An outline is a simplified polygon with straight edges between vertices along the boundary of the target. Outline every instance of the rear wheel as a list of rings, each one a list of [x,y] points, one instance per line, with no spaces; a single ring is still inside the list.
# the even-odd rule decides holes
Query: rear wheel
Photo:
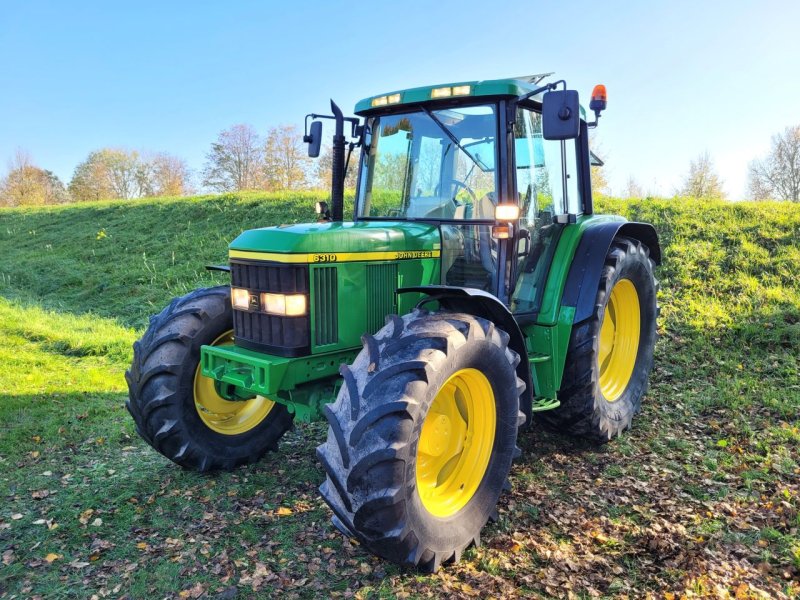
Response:
[[[134,343],[134,360],[126,376],[129,387],[129,398],[126,405],[136,424],[137,431],[152,447],[171,460],[184,467],[202,471],[221,469],[228,470],[238,465],[257,461],[267,451],[276,448],[277,441],[292,426],[292,417],[284,406],[261,396],[238,400],[227,400],[219,394],[213,380],[202,375],[200,367],[200,348],[204,345],[225,345],[233,343],[230,289],[227,285],[197,290],[174,300],[164,311],[152,318],[148,329],[140,341]]]
[[[327,440],[316,452],[328,476],[320,491],[334,512],[334,523],[343,531],[358,538],[372,552],[401,565],[433,571],[444,561],[458,560],[465,547],[479,542],[480,531],[495,510],[495,505],[505,485],[512,459],[519,452],[516,446],[517,428],[524,420],[519,400],[525,384],[515,375],[519,357],[507,347],[509,336],[488,321],[467,314],[414,312],[402,318],[395,317],[374,337],[364,336],[364,348],[351,367],[343,366],[344,385],[336,401],[324,409],[330,425]]]
[[[654,276],[654,263],[649,257],[649,249],[637,240],[621,237],[615,239],[607,255],[591,317],[573,327],[567,354],[562,387],[559,393],[560,408],[540,413],[538,418],[550,429],[603,443],[629,428],[633,417],[640,409],[642,398],[647,391],[649,374],[652,368],[656,331],[657,303],[656,299],[657,283]]]

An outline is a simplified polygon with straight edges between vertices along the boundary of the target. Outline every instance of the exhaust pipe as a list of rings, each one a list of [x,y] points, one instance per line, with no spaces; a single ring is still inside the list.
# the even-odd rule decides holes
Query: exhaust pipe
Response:
[[[344,119],[342,111],[332,99],[331,106],[335,121],[335,133],[333,137],[332,154],[331,208],[331,220],[335,222],[343,222],[344,192],[345,168],[345,152]]]

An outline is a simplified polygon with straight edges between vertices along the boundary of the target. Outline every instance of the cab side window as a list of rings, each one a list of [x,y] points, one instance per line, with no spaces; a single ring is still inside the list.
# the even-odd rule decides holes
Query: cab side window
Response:
[[[577,147],[577,139],[560,141],[556,140],[542,140],[547,170],[547,183],[550,196],[553,215],[568,214],[578,215],[583,213],[583,203],[578,182]],[[566,168],[566,182],[562,168],[562,163]]]

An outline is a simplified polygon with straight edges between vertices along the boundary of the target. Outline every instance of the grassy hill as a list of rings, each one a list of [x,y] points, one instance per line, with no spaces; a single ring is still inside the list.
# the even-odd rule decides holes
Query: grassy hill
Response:
[[[648,592],[714,596],[727,590],[741,598],[800,595],[800,247],[800,206],[770,202],[733,204],[698,200],[600,200],[599,209],[654,223],[663,241],[660,335],[651,390],[631,433],[599,450],[534,429],[522,436],[523,458],[512,471],[513,490],[501,499],[500,520],[486,529],[483,548],[470,550],[463,563],[432,576],[407,575],[370,556],[335,532],[316,489],[323,476],[312,451],[325,434],[322,423],[299,427],[259,465],[212,477],[183,472],[140,442],[123,407],[126,389],[122,375],[130,359],[130,346],[146,325],[148,316],[191,288],[227,280],[225,275],[204,271],[204,265],[225,262],[227,243],[244,228],[312,220],[314,196],[253,194],[0,210],[0,441],[0,596],[86,597],[93,594],[132,597],[240,597],[281,591],[303,597],[360,594],[366,596],[562,595],[572,589],[578,597],[642,597]]]

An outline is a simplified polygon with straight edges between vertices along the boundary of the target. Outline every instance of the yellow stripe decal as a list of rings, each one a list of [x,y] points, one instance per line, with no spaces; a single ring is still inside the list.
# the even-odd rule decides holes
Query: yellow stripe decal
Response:
[[[370,261],[418,259],[435,258],[440,257],[440,250],[389,251],[375,252],[332,253],[291,254],[230,250],[228,255],[232,259],[245,259],[261,261],[268,261],[286,263],[326,263]]]

